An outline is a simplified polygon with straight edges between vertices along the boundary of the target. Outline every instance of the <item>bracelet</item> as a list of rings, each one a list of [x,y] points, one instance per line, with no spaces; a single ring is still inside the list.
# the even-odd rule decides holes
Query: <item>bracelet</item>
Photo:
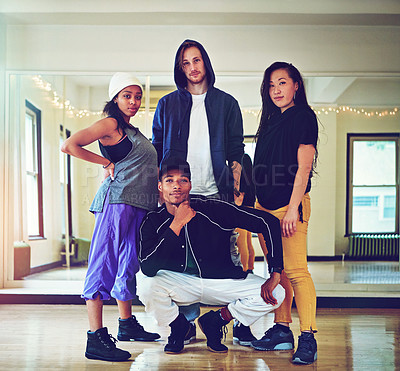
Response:
[[[281,273],[283,269],[278,267],[272,267],[270,270],[270,272],[271,274],[275,272],[281,274]]]
[[[106,166],[102,166],[104,170],[105,169],[108,168],[112,163],[112,161],[110,161]]]

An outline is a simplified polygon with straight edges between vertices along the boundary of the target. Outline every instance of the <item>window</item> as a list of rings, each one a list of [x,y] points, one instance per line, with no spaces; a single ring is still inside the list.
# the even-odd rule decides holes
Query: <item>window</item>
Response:
[[[43,225],[43,205],[42,182],[41,149],[41,111],[34,106],[29,102],[25,100],[25,153],[26,175],[26,189],[27,211],[27,216],[28,234],[30,239],[40,238],[44,238]]]
[[[67,232],[67,228],[66,215],[68,219],[68,230],[69,236],[72,236],[72,214],[71,191],[71,155],[66,155],[61,152],[61,147],[64,141],[64,130],[63,126],[60,126],[60,134],[59,141],[60,149],[59,154],[60,182],[60,186],[62,209],[61,221],[62,223],[62,236],[64,239]],[[68,138],[70,137],[71,133],[67,128],[65,131],[65,137]],[[67,206],[67,214],[65,209]]]
[[[348,134],[348,163],[347,234],[358,233],[399,233],[399,154],[400,134],[375,135],[369,134],[360,135]]]

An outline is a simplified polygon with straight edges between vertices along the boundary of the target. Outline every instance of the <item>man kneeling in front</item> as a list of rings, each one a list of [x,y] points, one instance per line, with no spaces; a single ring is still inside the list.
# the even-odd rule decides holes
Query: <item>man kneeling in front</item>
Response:
[[[138,284],[138,294],[148,313],[153,315],[160,326],[170,325],[171,333],[164,349],[165,353],[178,353],[183,350],[185,337],[190,329],[190,324],[182,313],[179,313],[178,307],[200,302],[204,304],[223,306],[219,311],[210,311],[199,318],[198,323],[207,340],[207,346],[210,351],[224,353],[229,349],[221,343],[224,326],[234,318],[243,324],[249,326],[264,315],[276,309],[283,302],[285,294],[284,289],[279,284],[283,264],[280,225],[279,220],[266,212],[237,206],[222,200],[208,199],[202,196],[189,196],[191,185],[191,177],[189,165],[186,161],[176,158],[171,158],[163,161],[160,169],[158,186],[165,203],[157,209],[148,213],[143,222],[140,229],[139,261],[144,274]],[[230,239],[233,231],[237,227],[257,233],[262,233],[268,246],[268,257],[270,278],[266,279],[243,271],[242,267],[233,265],[230,250]]]

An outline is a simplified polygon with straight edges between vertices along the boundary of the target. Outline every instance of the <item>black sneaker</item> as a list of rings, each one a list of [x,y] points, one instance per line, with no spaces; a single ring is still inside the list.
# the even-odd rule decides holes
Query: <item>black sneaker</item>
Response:
[[[223,320],[220,315],[220,312],[210,311],[199,318],[198,321],[199,326],[202,331],[206,336],[207,340],[207,345],[208,349],[212,352],[219,353],[225,353],[229,350],[225,345],[221,344],[221,340],[224,332],[225,336],[227,332],[226,325],[228,322]]]
[[[160,335],[157,333],[151,333],[144,330],[143,326],[139,323],[133,314],[132,317],[127,319],[119,319],[119,329],[117,337],[119,341],[154,341],[160,338]]]
[[[302,332],[298,339],[298,347],[292,358],[292,362],[296,364],[310,364],[317,360],[317,344],[313,334],[314,333]]]
[[[183,350],[184,346],[184,342],[186,334],[190,331],[190,324],[187,320],[184,315],[180,313],[176,319],[170,324],[171,329],[171,333],[168,338],[168,342],[164,348],[164,352],[171,354],[175,354],[179,353]]]
[[[196,338],[196,326],[194,323],[190,322],[190,326],[188,331],[186,335],[185,336],[184,341],[184,345],[186,345],[195,340]]]
[[[132,355],[128,352],[117,348],[115,344],[118,341],[109,334],[106,326],[93,332],[88,331],[87,336],[87,343],[85,355],[87,359],[95,359],[114,362],[120,361],[124,361],[128,360]]]
[[[279,350],[290,350],[294,348],[294,339],[292,331],[291,332],[290,328],[288,332],[281,330],[279,325],[275,325],[266,331],[264,336],[259,340],[252,341],[251,345],[254,349],[262,351]]]
[[[233,342],[234,344],[238,344],[244,346],[251,346],[251,342],[257,340],[253,334],[252,334],[249,326],[246,326],[235,320],[235,322],[233,328]]]

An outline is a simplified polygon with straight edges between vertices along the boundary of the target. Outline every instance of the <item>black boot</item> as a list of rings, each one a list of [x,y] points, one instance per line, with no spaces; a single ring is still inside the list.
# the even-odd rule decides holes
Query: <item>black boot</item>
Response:
[[[174,321],[170,323],[171,330],[171,334],[168,338],[168,342],[164,349],[166,353],[174,354],[179,353],[183,350],[185,338],[191,330],[191,326],[184,315],[181,312]]]
[[[228,348],[224,345],[221,342],[223,335],[223,331],[225,335],[227,331],[226,326],[229,322],[222,319],[219,311],[210,311],[199,318],[198,321],[201,331],[206,335],[207,341],[207,346],[210,351],[218,353],[224,353],[228,351]]]
[[[151,333],[144,330],[143,325],[142,327],[133,314],[132,317],[127,319],[119,319],[119,329],[117,338],[121,341],[154,341],[160,338],[160,335],[157,333]]]
[[[94,332],[87,332],[87,345],[86,349],[85,356],[90,359],[96,359],[115,362],[118,361],[124,361],[128,360],[132,355],[128,352],[117,348],[115,344],[118,341],[110,335],[106,327],[98,329]]]

